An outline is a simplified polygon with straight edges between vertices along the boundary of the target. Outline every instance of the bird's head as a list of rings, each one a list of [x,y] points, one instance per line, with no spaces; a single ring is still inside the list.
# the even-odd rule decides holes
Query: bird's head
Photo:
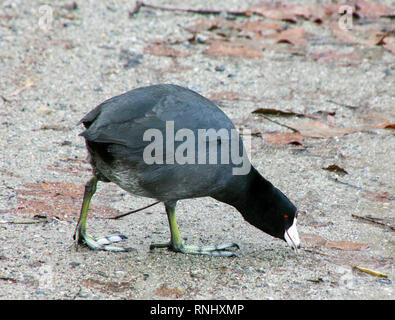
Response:
[[[272,236],[286,241],[289,246],[297,252],[300,247],[300,241],[296,225],[297,223],[298,212],[296,206],[278,189],[270,184],[270,187],[265,190],[264,194],[256,195],[258,199],[255,203],[254,209],[244,216],[247,221],[264,232]]]

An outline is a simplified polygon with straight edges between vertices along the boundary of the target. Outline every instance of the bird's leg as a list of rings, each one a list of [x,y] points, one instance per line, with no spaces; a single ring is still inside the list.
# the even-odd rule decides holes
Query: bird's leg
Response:
[[[236,243],[229,243],[217,246],[212,246],[204,247],[200,246],[184,245],[181,239],[175,215],[175,203],[165,203],[166,210],[170,227],[171,239],[169,243],[161,243],[151,244],[150,249],[159,248],[168,248],[174,251],[189,254],[197,254],[224,257],[236,256],[237,254],[232,251],[227,251],[227,249],[232,248],[240,248]]]
[[[118,234],[107,236],[100,238],[96,238],[86,233],[86,224],[89,207],[91,199],[95,192],[98,180],[95,176],[86,183],[81,211],[77,226],[74,235],[74,239],[76,248],[77,250],[78,245],[82,243],[87,245],[90,248],[96,250],[119,251],[129,251],[130,249],[126,248],[122,248],[113,246],[109,246],[109,244],[127,239],[127,237],[123,235]]]

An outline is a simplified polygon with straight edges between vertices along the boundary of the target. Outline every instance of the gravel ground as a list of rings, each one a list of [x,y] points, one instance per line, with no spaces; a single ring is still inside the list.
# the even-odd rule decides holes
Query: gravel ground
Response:
[[[312,33],[322,32],[302,48],[279,42],[263,50],[261,58],[215,57],[205,54],[208,44],[185,41],[192,35],[183,28],[204,17],[193,13],[163,11],[144,8],[130,19],[127,13],[135,7],[132,1],[77,1],[74,9],[71,2],[19,1],[0,2],[0,144],[3,148],[0,157],[0,299],[394,299],[394,179],[395,173],[394,130],[377,126],[381,120],[394,124],[395,55],[379,46],[372,47],[354,46],[329,40],[326,27],[299,19],[295,24]],[[203,245],[233,241],[240,245],[240,255],[234,258],[220,258],[179,254],[164,250],[148,251],[150,243],[168,240],[169,232],[163,206],[159,205],[120,220],[107,220],[102,218],[147,205],[152,200],[131,196],[112,184],[99,184],[88,223],[89,232],[98,235],[120,232],[130,237],[124,245],[137,249],[127,253],[93,252],[86,248],[75,250],[72,240],[82,198],[83,186],[90,176],[83,139],[77,136],[83,127],[75,125],[83,115],[105,99],[137,87],[155,83],[173,83],[189,87],[208,97],[231,92],[235,98],[218,99],[218,104],[239,127],[243,125],[252,130],[289,132],[286,128],[250,113],[257,108],[273,108],[309,114],[323,110],[337,113],[332,117],[339,128],[360,128],[343,136],[330,135],[325,138],[304,137],[303,145],[267,143],[259,136],[252,136],[251,160],[263,174],[294,201],[300,209],[299,230],[304,248],[297,255],[284,243],[265,234],[246,223],[235,209],[209,198],[179,201],[178,212],[180,231],[186,242]],[[194,8],[222,8],[243,10],[255,1],[153,1],[149,3]],[[191,55],[174,57],[154,56],[143,49],[158,40],[171,41],[174,49]],[[318,50],[340,50],[358,55],[351,61],[337,60],[328,62],[312,59],[311,54]],[[302,117],[271,117],[283,124],[296,125],[306,120]],[[352,215],[376,217],[388,227],[362,220]],[[357,271],[355,265],[385,274],[387,278]],[[321,169],[334,164],[346,170],[348,174]],[[242,23],[248,18],[237,16],[236,21]]]

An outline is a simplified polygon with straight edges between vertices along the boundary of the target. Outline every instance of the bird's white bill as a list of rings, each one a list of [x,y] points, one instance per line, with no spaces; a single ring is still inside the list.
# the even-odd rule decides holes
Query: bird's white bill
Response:
[[[291,246],[296,252],[299,247],[300,249],[300,241],[299,236],[296,225],[297,221],[297,219],[295,218],[292,225],[285,231],[284,237],[289,246]]]

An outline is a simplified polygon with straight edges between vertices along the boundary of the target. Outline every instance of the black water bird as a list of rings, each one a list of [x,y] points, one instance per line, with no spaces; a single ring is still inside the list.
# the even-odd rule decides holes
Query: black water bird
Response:
[[[93,249],[116,251],[123,251],[127,249],[110,245],[127,237],[120,235],[95,238],[86,233],[86,222],[90,200],[95,192],[98,181],[113,182],[131,194],[155,199],[164,203],[169,223],[171,237],[168,243],[151,244],[151,249],[166,247],[177,252],[221,256],[231,256],[236,254],[232,248],[238,248],[238,244],[230,243],[209,247],[192,246],[184,244],[181,238],[175,216],[176,204],[178,200],[208,196],[235,207],[249,223],[266,233],[284,240],[295,250],[301,246],[296,227],[297,209],[287,197],[267,180],[251,165],[241,138],[230,119],[212,102],[193,91],[176,85],[160,84],[135,89],[105,101],[90,112],[80,121],[87,129],[79,135],[84,136],[94,175],[86,184],[81,213],[74,236],[76,245],[83,243]]]

